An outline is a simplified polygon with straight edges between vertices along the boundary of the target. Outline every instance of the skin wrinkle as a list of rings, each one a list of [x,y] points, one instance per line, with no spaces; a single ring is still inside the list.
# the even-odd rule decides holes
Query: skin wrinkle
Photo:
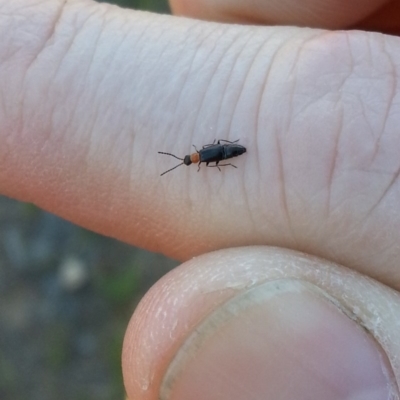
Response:
[[[348,69],[347,74],[343,76],[343,79],[340,85],[337,90],[340,94],[344,88],[346,83],[347,83],[349,78],[354,72],[354,68],[355,64],[354,62],[354,58],[352,54],[350,41],[349,39],[349,35],[345,31],[344,35],[347,45],[348,52],[349,58]]]
[[[63,54],[59,61],[56,68],[54,68],[54,72],[53,81],[59,73],[62,66],[65,62],[66,57],[70,54],[71,50],[76,43],[76,39],[78,38],[79,34],[83,29],[85,24],[90,18],[90,13],[86,18],[80,25],[79,28],[76,25],[76,16],[73,12],[73,10],[67,10],[71,12],[67,16],[75,16],[75,24],[73,33],[70,37],[71,40],[69,41],[68,46],[64,49]],[[56,36],[56,26],[55,31],[53,37],[53,43],[51,44],[57,43]],[[61,20],[57,21],[60,25]],[[44,48],[40,54],[43,54]],[[67,13],[65,12],[62,14],[64,15]],[[48,48],[50,44],[49,41]]]
[[[187,86],[188,79],[191,74],[193,66],[194,61],[197,55],[197,51],[193,51],[188,67],[186,69],[186,73],[183,81],[173,109],[177,111],[181,102],[182,94],[184,90]],[[218,30],[216,26],[215,29],[211,30],[204,36],[202,38],[198,44],[197,42],[197,49],[201,49],[204,42]],[[187,34],[184,39],[182,43],[184,56],[186,55],[186,48],[185,46],[189,38],[192,39],[194,38],[191,35]],[[191,32],[195,32],[197,27],[202,24],[199,20],[190,29]]]
[[[56,30],[61,20],[66,6],[69,0],[63,0],[60,4],[60,6],[56,12],[54,16],[53,22],[49,23],[49,30],[44,41],[42,46],[38,49],[35,56],[27,66],[26,71],[28,72],[32,66],[36,63],[38,59],[43,52],[50,44],[55,42],[54,38],[55,36]],[[35,7],[39,4],[35,3],[36,4],[32,4],[32,7]],[[39,1],[40,4],[44,1]]]
[[[298,241],[296,237],[289,212],[287,194],[286,196],[285,179],[285,175],[283,159],[280,137],[279,133],[275,133],[275,137],[277,152],[278,160],[279,180],[281,184],[281,198],[286,219],[288,224],[288,227],[295,245],[294,248],[302,248],[298,245]],[[303,50],[307,43],[313,40],[315,36],[312,37],[305,39],[303,45],[299,46],[296,52],[294,60],[292,60],[292,64],[289,76],[293,75],[294,71],[298,68],[299,62]],[[294,79],[290,89],[291,95],[288,100],[288,115],[293,117],[293,92],[294,94],[297,86],[297,81],[298,80]],[[292,119],[288,117],[286,124],[286,134],[291,131],[292,123]],[[279,48],[276,55],[283,50],[284,46]],[[319,31],[315,37],[320,35]]]
[[[229,82],[229,77],[231,77],[238,60],[243,53],[244,49],[246,49],[248,44],[253,37],[253,33],[249,33],[247,38],[244,42],[240,50],[236,55],[234,61],[230,64],[232,64],[230,71],[223,90],[223,95],[219,103],[216,125],[218,128],[221,114],[221,107],[224,102],[225,96]],[[252,214],[250,213],[249,200],[247,195],[244,195],[244,203],[246,204],[250,219],[254,227],[256,226],[254,219],[252,218]],[[245,179],[241,179],[241,184],[243,191],[246,194],[245,186]],[[230,130],[233,118],[229,118],[230,127],[228,130],[228,137],[232,136]],[[232,45],[237,41],[232,41],[227,50],[226,49],[226,54],[232,47]],[[222,180],[219,181],[219,186],[222,187]],[[240,94],[243,90],[243,84],[242,88],[239,92]],[[231,196],[235,196],[235,193],[232,193]]]
[[[134,47],[138,47],[138,45],[142,43],[141,42],[149,30],[151,26],[147,21],[146,21],[143,28],[138,35],[135,35],[136,39],[133,45]],[[135,59],[139,59],[141,52],[145,46],[141,45],[143,46],[139,46],[139,52],[135,53]],[[131,33],[128,29],[124,37],[126,38],[131,36]],[[127,21],[126,23],[128,27],[129,26]],[[122,81],[121,84],[122,86]]]
[[[294,232],[290,217],[289,212],[287,201],[287,197],[285,185],[286,185],[285,178],[284,168],[283,157],[279,135],[275,135],[276,142],[277,156],[278,162],[279,180],[281,191],[281,200],[283,207],[284,215],[286,216],[286,220],[288,224],[288,227],[291,233],[291,236],[295,244],[294,248],[300,248]]]
[[[268,68],[266,72],[264,82],[262,86],[262,90],[260,93],[260,97],[256,114],[256,131],[255,139],[257,143],[257,148],[259,148],[258,143],[258,137],[260,110],[268,82],[268,78],[274,65],[280,53],[285,49],[285,45],[291,45],[291,40],[289,40],[276,50],[272,57]],[[296,246],[297,242],[290,219],[286,198],[284,178],[282,154],[279,134],[275,133],[275,138],[278,151],[279,166],[280,176],[282,184],[283,195],[282,196],[283,204],[289,228]],[[301,45],[296,53],[296,56],[292,63],[292,68],[289,74],[290,76],[295,69],[303,48]],[[289,101],[289,110],[288,115],[293,115],[292,101]],[[289,121],[286,127],[286,132],[289,132],[291,124]],[[304,45],[315,37],[311,38],[304,40]],[[259,174],[261,170],[259,161],[257,167]],[[294,84],[293,91],[296,86],[296,80],[294,80]],[[319,33],[314,37],[321,35]]]
[[[383,43],[383,47],[382,49],[384,54],[386,54],[391,70],[392,82],[393,82],[392,86],[392,90],[389,94],[386,111],[385,114],[383,121],[383,126],[382,131],[381,129],[382,135],[385,131],[387,126],[387,122],[389,118],[390,112],[394,102],[396,95],[396,89],[399,87],[398,80],[396,72],[396,68],[392,59],[386,47],[386,42],[384,39]]]
[[[231,62],[231,67],[228,74],[227,73],[227,78],[225,82],[225,84],[222,90],[222,95],[221,100],[218,107],[217,114],[217,118],[216,122],[217,130],[219,130],[221,115],[221,109],[226,97],[227,89],[231,80],[233,73],[234,70],[237,65],[238,60],[240,59],[243,53],[250,41],[253,37],[253,32],[247,34],[247,38],[243,43],[241,49],[237,52],[235,57],[232,63]],[[228,129],[228,135],[230,135],[230,131]],[[232,119],[231,117],[230,122]]]
[[[85,140],[87,148],[85,154],[85,161],[86,171],[89,164],[90,166],[91,151],[94,147],[93,142],[93,136],[95,133],[95,127],[98,121],[99,111],[99,102],[94,102],[91,107],[91,117],[81,131],[86,131],[86,135]],[[82,75],[83,78],[79,86],[80,88],[79,95],[76,97],[81,100],[82,100],[86,91],[85,86],[88,80],[90,70],[93,60],[95,49],[94,49],[87,67]],[[79,120],[76,115],[80,109],[78,101],[75,105],[74,110],[71,121]],[[73,42],[68,50],[71,51],[73,47]],[[95,89],[95,93],[98,91],[99,85]],[[80,30],[83,31],[83,25]],[[85,22],[89,20],[89,16],[88,18]],[[84,135],[82,132],[82,138]],[[112,152],[112,149],[109,150]]]
[[[236,112],[238,105],[243,93],[247,81],[249,77],[250,71],[256,57],[254,56],[252,60],[248,66],[246,66],[247,70],[244,75],[242,81],[241,90],[238,90],[238,94],[236,98],[233,103],[232,112],[233,116],[237,114]],[[231,118],[229,122],[228,128],[227,131],[228,133],[232,132],[232,126],[233,118]],[[260,48],[261,49],[264,45],[264,44],[263,40],[259,48],[255,54],[258,54]]]
[[[52,36],[48,38],[47,45],[43,47],[36,57],[35,59],[37,63],[41,55],[43,55],[45,50],[52,45],[57,42],[56,37],[57,26],[59,26],[63,17],[63,16],[70,17],[75,17],[74,20],[75,24],[74,28],[77,28],[76,12],[73,10],[66,9],[68,2],[73,8],[73,2],[66,0],[63,5],[62,11],[59,13],[59,17],[56,21],[57,23],[54,27]],[[55,82],[60,72],[61,68],[76,42],[77,34],[78,31],[74,31],[75,34],[70,36],[70,40],[66,49],[64,49],[63,54],[58,63],[56,68],[53,69],[54,71],[53,77],[48,82]],[[69,122],[64,120],[62,125],[64,128],[64,132],[61,131],[64,138],[67,131],[70,125],[77,118],[75,118],[77,110],[77,104],[75,104],[70,115]],[[51,112],[48,114],[52,117],[50,123],[53,127],[56,126],[54,119],[55,110],[57,107],[57,102],[51,102]],[[40,152],[47,146],[47,142],[51,142],[51,129],[48,129],[49,134],[42,143],[44,143],[38,155],[38,159],[40,156]],[[80,22],[80,31],[84,30],[85,23],[90,19],[91,15],[90,12],[84,21]],[[49,99],[51,86],[48,84],[44,98]],[[26,76],[28,76],[30,69],[31,71],[35,63],[31,63],[29,68],[27,70]],[[58,123],[57,128],[57,132],[59,135],[61,129]],[[22,109],[30,109],[23,104]],[[84,85],[82,85],[81,95],[84,90]],[[44,130],[41,134],[45,134],[48,130]],[[24,93],[24,100],[27,96]],[[70,13],[66,14],[67,10]],[[27,121],[27,118],[22,119]],[[89,151],[89,146],[88,149],[86,153]],[[28,88],[28,85],[24,86]]]
[[[121,28],[121,31],[125,32],[121,40],[117,46],[112,46],[111,50],[108,54],[107,60],[105,63],[103,59],[103,64],[107,73],[102,74],[100,78],[99,82],[95,89],[95,98],[99,98],[98,97],[99,88],[102,87],[105,81],[106,77],[108,77],[108,71],[113,70],[113,65],[115,61],[116,55],[118,55],[123,45],[125,44],[129,31]],[[98,105],[96,108],[96,116],[98,113]],[[123,85],[123,81],[120,82],[119,87]],[[113,18],[112,18],[107,22],[112,22]],[[132,149],[130,152],[132,158]],[[119,88],[115,91],[119,92]],[[126,24],[125,20],[123,24]],[[100,37],[102,31],[100,31]],[[129,164],[131,167],[131,162]],[[92,60],[93,63],[93,57]],[[130,148],[133,149],[133,147]]]
[[[247,206],[249,218],[253,225],[253,228],[257,226],[254,219],[253,214],[249,211],[251,210],[250,205],[249,196],[247,195],[248,191],[246,189],[247,180],[244,178],[241,181],[242,192],[244,195],[244,202]],[[248,38],[245,42],[241,50],[237,54],[231,70],[232,72],[236,65],[237,61],[249,42],[255,36],[251,33]],[[253,60],[255,60],[260,53],[260,52],[264,47],[266,43],[262,43],[254,55]],[[255,148],[260,148],[258,144],[258,138],[256,133],[254,136],[255,144]],[[262,94],[265,89],[265,84],[261,86],[260,96],[260,100],[262,98]],[[229,123],[229,127],[228,132],[231,133],[232,122],[233,118],[231,118]],[[258,170],[259,168],[260,160],[258,156],[258,152],[256,152],[255,156],[257,159]],[[255,121],[258,126],[258,117],[260,102],[257,111]],[[238,96],[236,106],[238,103],[240,98],[240,94],[243,90],[245,81],[242,86],[242,90],[240,91]],[[249,72],[253,63],[251,63],[248,67],[246,75],[250,73]],[[261,184],[257,187],[260,195]],[[268,69],[270,69],[272,64],[272,60],[270,61]],[[244,170],[242,174],[244,176]],[[265,77],[264,83],[266,79]],[[257,133],[257,130],[255,132]]]
[[[263,150],[259,144],[258,138],[260,130],[260,112],[261,108],[264,98],[265,93],[267,92],[267,88],[268,82],[271,72],[272,66],[275,65],[274,62],[276,60],[279,53],[279,49],[274,52],[272,58],[271,58],[263,80],[262,84],[260,88],[258,99],[255,103],[256,104],[255,121],[255,136],[254,134],[255,148]],[[273,35],[268,38],[268,39],[258,50],[254,57],[255,61],[265,46],[269,43]],[[261,176],[261,169],[260,164],[261,158],[257,156],[257,163],[256,163],[258,175]],[[258,190],[260,195],[261,188],[260,190],[261,185],[259,185]],[[253,64],[251,64],[248,70],[250,70]],[[252,220],[254,224],[254,217]],[[256,224],[253,225],[256,226]]]
[[[276,133],[275,136],[278,160],[279,180],[281,184],[281,197],[283,208],[291,235],[295,245],[294,248],[300,249],[299,243],[296,236],[292,223],[289,210],[288,204],[288,200],[286,191],[286,187],[285,174],[283,156],[281,144],[280,135]],[[308,42],[313,40],[314,36],[310,38],[305,39],[303,45],[298,47],[294,60],[292,60],[292,67],[290,71],[289,76],[296,70],[304,47]],[[293,115],[293,93],[295,93],[297,82],[295,78],[291,87],[290,93],[292,94],[288,100],[288,115]],[[292,123],[292,119],[288,117],[286,125],[286,134],[291,131]],[[277,58],[279,53],[282,52],[285,46],[281,46],[275,54],[275,58]],[[316,37],[321,34],[319,32],[316,36]],[[290,40],[288,43],[290,44]]]
[[[128,157],[127,167],[128,173],[128,181],[127,179],[130,191],[133,187],[131,185],[133,182],[132,174],[134,170],[133,161],[134,163],[133,151],[134,153],[134,139],[135,135],[132,135],[125,133],[126,129],[122,129],[121,131],[113,133],[115,140],[111,141],[110,152],[112,153],[114,149],[117,145],[117,141],[118,137],[128,139],[130,145],[126,146],[122,146],[123,152],[127,151]],[[94,98],[99,98],[99,91],[107,75],[109,69],[105,68],[106,72],[101,75],[99,84],[95,87]],[[98,116],[103,114],[99,114],[99,107],[100,103],[96,103],[92,127],[89,131],[93,133],[96,122],[99,120]],[[92,59],[89,65],[93,65],[95,57],[97,47],[102,33],[105,29],[100,29],[99,32],[100,32],[96,40],[93,53]],[[109,64],[111,64],[113,60],[113,55],[117,54],[115,47],[111,48],[112,53],[108,55]],[[123,42],[125,42],[128,32],[127,30],[122,39],[122,43],[118,44],[118,51],[122,46]],[[104,18],[102,25],[104,28],[105,24]],[[120,154],[121,158],[123,158],[123,154]],[[86,73],[89,77],[90,72]],[[121,83],[122,86],[122,80]]]
[[[129,189],[134,192],[134,188],[133,171],[135,170],[134,165],[135,158],[133,157],[134,149],[134,139],[135,135],[129,135],[130,139],[131,146],[131,150],[129,166]],[[163,64],[162,59],[167,52],[172,46],[169,41],[165,43],[163,50],[159,53],[159,57],[160,63],[158,64]],[[171,133],[172,129],[173,122],[177,119],[174,114],[174,118],[170,119],[166,124],[166,131]],[[148,148],[155,148],[154,144],[157,139],[151,135],[148,142]],[[164,26],[160,26],[160,37],[167,33]],[[154,65],[153,72],[158,66],[159,65]],[[176,115],[176,109],[174,106],[174,112]],[[186,40],[188,36],[186,36],[185,39]]]
[[[379,137],[375,139],[375,143],[374,152],[372,155],[372,158],[370,164],[371,165],[373,164],[379,151],[380,147],[380,143],[381,137],[384,131],[384,129],[386,125],[386,120],[388,116],[388,114],[387,113],[383,121],[383,126],[381,130],[380,135],[377,136]],[[370,41],[367,40],[367,46],[370,64],[373,65],[373,59],[372,54],[371,45]],[[370,127],[371,131],[371,135],[373,136],[373,132],[372,127]],[[388,105],[387,111],[389,111],[389,107]],[[384,49],[384,44],[383,46],[383,51]],[[388,58],[390,58],[388,54]]]
[[[399,182],[400,172],[400,164],[393,176],[388,185],[376,202],[367,213],[366,215],[366,219],[369,219],[373,213],[383,201],[392,188]]]
[[[374,132],[375,130],[372,125],[368,117],[367,118],[368,112],[366,109],[364,99],[358,94],[357,99],[362,109],[364,122],[368,125],[371,138],[375,143],[374,146],[374,152],[370,164],[371,166],[374,161],[376,156],[379,152],[379,146],[380,140],[384,131],[384,128],[382,128],[380,133],[376,139]],[[369,40],[366,40],[370,64],[372,65],[372,59],[371,46],[369,46]],[[351,49],[351,45],[347,34],[348,44],[349,49]],[[387,125],[385,121],[387,116],[383,119],[383,126]],[[356,68],[354,67],[355,63],[353,62],[352,74]],[[366,82],[367,86],[370,82],[369,78]],[[367,38],[370,36],[368,34]],[[350,55],[352,54],[350,51]]]
[[[97,117],[90,120],[94,123],[92,123],[92,128],[90,129],[84,129],[88,132],[94,132],[94,127],[98,119]],[[98,107],[95,107],[95,112],[97,116],[99,113]],[[70,122],[74,120],[76,118],[70,117],[69,120]],[[68,130],[68,126],[70,126],[70,124],[66,124],[66,130]],[[104,78],[104,74],[102,77],[102,81]],[[96,90],[100,87],[98,86],[97,85]],[[85,165],[89,165],[87,161]],[[43,147],[42,148],[47,144],[45,143]],[[88,160],[88,157],[85,158]],[[81,87],[85,87],[83,86],[81,85]],[[89,73],[85,74],[88,75],[88,74]],[[130,154],[132,154],[131,151]],[[53,125],[55,125],[54,123]]]
[[[102,14],[98,13],[94,15],[88,17],[86,23],[95,17],[96,21],[100,21],[100,26],[96,26],[97,30],[96,38],[93,43],[92,49],[92,53],[88,62],[88,68],[87,66],[85,81],[86,81],[91,72],[92,68],[95,64],[95,59],[98,52],[100,39],[102,36],[105,30],[104,28],[106,24],[105,25],[106,10],[104,9]],[[99,83],[95,88],[94,97],[97,98],[98,89],[101,87],[101,83],[104,77],[101,77]]]
[[[252,223],[253,229],[256,229],[257,225],[250,207],[250,199],[248,193],[249,193],[246,189],[247,185],[247,181],[245,175],[245,166],[242,171],[239,173],[243,176],[242,177],[239,181],[241,182],[241,187],[243,191],[244,195],[244,196],[243,200],[248,212],[249,219]]]
[[[268,65],[260,92],[258,102],[256,102],[257,106],[255,117],[255,133],[254,137],[255,143],[255,148],[263,150],[263,149],[259,144],[258,136],[260,123],[261,111],[260,113],[261,108],[264,98],[264,96],[267,91],[268,81],[271,73],[272,67],[276,65],[276,61],[280,52],[285,46],[283,43],[273,54]],[[254,58],[255,60],[260,54],[262,49],[274,38],[274,34],[271,34],[265,43],[261,45],[256,54]],[[257,171],[261,177],[261,167],[260,163],[263,158],[259,156],[260,150],[257,153]],[[257,185],[259,198],[261,198],[261,185]],[[253,227],[256,227],[258,225],[255,223],[256,219],[252,216]],[[276,226],[269,218],[267,223]],[[250,65],[249,70],[250,71],[252,65]],[[247,79],[249,74],[247,74],[246,79]],[[286,41],[290,43],[290,40]],[[275,226],[275,230],[278,231],[276,228]],[[248,193],[247,191],[244,193]]]
[[[119,136],[123,138],[127,138],[129,142],[129,145],[122,147],[127,149],[128,159],[127,163],[128,167],[128,173],[127,182],[130,193],[134,192],[134,173],[136,169],[134,164],[137,159],[134,155],[135,144],[135,138],[136,136],[133,131],[132,134],[129,134],[126,129],[119,132]],[[137,58],[138,58],[142,55],[143,49],[147,46],[139,45],[147,33],[152,31],[148,23],[140,33],[134,45],[137,46],[141,49]],[[113,54],[118,54],[120,49],[122,48],[128,37],[132,33],[126,28],[122,41],[118,47],[118,53],[115,49]],[[160,28],[158,38],[157,36],[156,41],[165,34],[164,30]],[[165,46],[162,53],[160,54],[160,58],[167,48],[167,46]],[[101,81],[105,80],[105,74],[102,75]],[[124,84],[123,80],[121,80],[120,86],[121,88]],[[111,57],[111,62],[112,62],[114,57]],[[116,140],[111,142],[116,144]],[[125,23],[127,28],[130,26]],[[134,130],[133,126],[130,130]],[[149,143],[149,147],[151,147],[151,143]],[[117,93],[120,90],[116,90]],[[155,24],[159,22],[156,21]],[[143,151],[140,153],[143,154]]]
[[[151,39],[156,43],[166,34],[165,30],[161,24],[161,26],[157,23],[154,24],[157,25],[157,29],[158,35],[155,37]],[[150,26],[152,25],[147,25],[143,32],[143,34],[138,41],[143,40],[143,36],[148,32],[152,34],[155,30]],[[157,56],[160,61],[162,57],[168,49],[168,43],[165,43],[165,45],[161,52],[157,55]],[[153,69],[148,70],[149,73],[159,68],[159,64],[154,64]],[[147,44],[145,42],[144,44],[141,48],[142,50],[146,48]],[[142,55],[142,53],[139,54]]]
[[[386,54],[388,60],[391,67],[392,77],[393,83],[391,86],[392,90],[389,94],[389,96],[383,120],[383,126],[380,134],[375,144],[375,151],[371,163],[374,161],[379,151],[381,138],[385,133],[386,128],[390,113],[396,94],[396,90],[398,87],[398,81],[396,73],[396,68],[392,59],[390,55],[385,46],[386,43],[384,39],[381,50]],[[396,183],[399,179],[400,175],[400,165],[399,165],[388,185],[376,202],[367,213],[366,219],[370,218],[374,211],[384,199],[391,189]]]
[[[344,115],[343,106],[341,106],[338,118],[339,118],[340,123],[335,137],[335,141],[333,151],[332,163],[329,174],[327,186],[328,190],[326,218],[329,222],[331,210],[332,196],[332,191],[337,163],[339,156],[339,150],[340,140],[344,127]]]
[[[213,71],[208,78],[208,83],[205,87],[201,96],[201,99],[199,103],[198,112],[194,120],[192,131],[192,137],[194,137],[194,133],[198,126],[198,122],[208,94],[212,83],[215,77],[215,73],[218,69],[222,60],[223,60],[227,50],[234,44],[237,36],[236,34],[231,40],[231,42],[222,52],[219,58],[216,62],[214,60],[214,64]],[[210,58],[212,57],[217,47],[218,40],[215,40],[213,47],[209,51]],[[219,37],[224,36],[224,29]]]
[[[381,139],[385,132],[390,114],[391,109],[396,95],[396,89],[398,86],[398,82],[396,73],[396,69],[392,59],[386,49],[386,42],[384,37],[382,37],[382,45],[381,50],[387,57],[388,62],[391,67],[391,73],[393,83],[392,86],[392,90],[389,94],[386,108],[385,113],[383,117],[382,124],[383,125],[377,138],[375,142],[375,150],[372,157],[371,164],[373,164],[379,152]],[[367,47],[370,48],[370,46]]]
[[[27,96],[29,76],[31,72],[39,61],[44,52],[56,42],[55,38],[57,29],[65,12],[68,0],[65,0],[60,7],[55,15],[54,22],[50,23],[50,30],[45,39],[44,44],[40,47],[35,56],[27,66],[22,85],[22,103],[20,108],[21,112],[20,118],[21,124],[21,128],[20,133],[22,134],[24,127],[24,122],[29,121],[29,119],[24,111],[31,109],[26,106],[28,96]],[[41,152],[51,140],[51,129],[44,129],[40,132],[43,136],[43,144],[40,149]],[[54,81],[55,77],[57,76],[57,72],[67,52],[64,52],[62,57],[58,66],[54,71],[54,75],[48,82]],[[49,99],[49,95],[50,85],[47,85],[43,92],[43,98]],[[51,115],[54,115],[55,104],[50,105],[52,109]],[[74,42],[74,36],[71,36],[71,42]],[[52,124],[52,121],[48,121],[49,124]],[[36,157],[39,158],[40,154]]]
[[[144,15],[140,15],[134,19],[136,23],[134,34],[129,30],[131,21],[126,21],[127,29],[127,33],[124,37],[129,37],[132,35],[135,39],[134,45],[137,50],[134,54],[134,61],[139,64],[143,60],[144,52],[149,50],[148,49],[147,43],[150,37],[152,41],[157,42],[160,38],[164,36],[165,32],[159,29],[160,25],[157,19],[139,18]],[[136,32],[137,26],[143,26],[143,28],[137,36]],[[153,39],[153,32],[157,31],[158,35]],[[131,46],[128,50],[132,51]]]
[[[339,146],[341,135],[344,125],[344,112],[342,105],[338,116],[340,125],[335,136],[335,142],[333,152],[332,164],[328,178],[327,183],[328,192],[327,201],[326,213],[325,213],[327,220],[329,217],[332,213],[331,207],[332,195],[332,188],[336,166],[337,160],[339,156]],[[342,81],[340,85],[337,89],[338,96],[337,104],[341,104],[340,99],[340,95],[354,68],[354,61],[352,57],[351,58],[351,67],[349,73],[344,76]],[[313,37],[307,42],[311,42],[315,39],[319,40],[323,40],[326,35],[330,36],[332,32],[325,32],[321,34]],[[303,112],[310,107],[315,104],[318,100],[314,100],[311,104],[307,104],[304,109],[300,110]],[[351,56],[349,37],[345,33],[345,38],[348,45],[349,55]],[[299,64],[300,56],[301,52],[303,48],[300,48],[299,54],[294,65],[295,66]],[[300,111],[295,114],[297,115],[300,114]],[[290,119],[294,121],[294,118]],[[296,91],[294,88],[294,92]]]
[[[93,142],[94,144],[93,137],[96,131],[95,128],[99,121],[99,112],[100,102],[95,102],[91,109],[91,122],[90,126],[87,130],[88,132],[87,136],[88,150],[86,154],[86,165],[90,165],[90,157],[91,149],[94,149]],[[93,46],[93,50],[88,63],[88,66],[84,74],[84,82],[89,82],[90,71],[93,64],[99,39],[101,35],[101,29],[95,40],[95,45]],[[97,93],[99,92],[100,84],[94,88],[94,98],[98,98]],[[110,153],[112,153],[114,149],[115,145],[115,141],[112,141],[112,144],[110,144]],[[84,91],[85,85],[84,83],[82,86],[82,91]],[[104,20],[102,25],[104,26]],[[81,99],[81,96],[77,97]]]
[[[374,142],[374,145],[373,160],[369,163],[372,164],[374,159],[375,159],[376,154],[378,154],[378,150],[379,146],[378,145],[380,140],[380,136],[379,134],[377,139],[374,134],[374,129],[368,117],[368,110],[366,110],[366,105],[363,100],[362,96],[358,95],[357,98],[359,104],[362,109],[361,113],[364,121],[368,128],[365,133],[369,133],[370,137]],[[352,120],[356,120],[357,116],[355,116]]]

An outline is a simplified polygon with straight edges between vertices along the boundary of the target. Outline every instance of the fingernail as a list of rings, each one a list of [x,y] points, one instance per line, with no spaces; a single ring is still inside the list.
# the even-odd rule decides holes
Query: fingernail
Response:
[[[160,400],[294,400],[389,400],[396,389],[388,359],[378,342],[345,311],[337,301],[312,284],[296,280],[279,280],[265,283],[234,297],[207,317],[185,341],[168,368],[161,387]]]

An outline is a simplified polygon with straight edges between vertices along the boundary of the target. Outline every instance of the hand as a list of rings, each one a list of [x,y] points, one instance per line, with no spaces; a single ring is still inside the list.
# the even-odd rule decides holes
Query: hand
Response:
[[[225,249],[190,260],[155,285],[136,311],[126,334],[123,358],[125,382],[130,399],[167,399],[277,399],[377,399],[397,398],[400,379],[400,280],[399,275],[400,237],[400,151],[399,110],[400,41],[398,37],[357,31],[337,32],[290,27],[264,27],[219,24],[132,12],[89,1],[50,0],[32,3],[28,0],[0,0],[0,191],[9,196],[33,203],[95,231],[183,260],[218,249]],[[178,13],[227,21],[291,24],[332,28],[369,27],[392,33],[399,31],[399,2],[346,2],[327,1],[323,11],[318,3],[252,3],[253,9],[232,3],[178,2],[171,5]],[[182,156],[215,139],[241,140],[248,152],[235,161],[238,170],[183,167],[162,177],[158,176],[172,165],[156,152],[167,151]],[[240,247],[248,245],[269,245],[282,247]]]

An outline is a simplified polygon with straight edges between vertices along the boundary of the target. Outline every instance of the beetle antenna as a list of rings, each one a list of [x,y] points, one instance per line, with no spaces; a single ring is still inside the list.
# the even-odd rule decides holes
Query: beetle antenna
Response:
[[[157,152],[160,154],[168,155],[180,160],[184,161],[184,159],[182,158],[180,158],[170,153],[162,152]],[[184,162],[181,163],[170,169],[161,174],[160,176],[162,176],[167,173],[184,164]]]
[[[185,159],[181,158],[180,158],[170,153],[162,152],[157,152],[160,154],[168,155],[173,157],[175,158],[183,161]]]
[[[166,171],[159,176],[162,176],[167,173],[171,171],[184,164],[185,163],[181,163],[172,168]]]

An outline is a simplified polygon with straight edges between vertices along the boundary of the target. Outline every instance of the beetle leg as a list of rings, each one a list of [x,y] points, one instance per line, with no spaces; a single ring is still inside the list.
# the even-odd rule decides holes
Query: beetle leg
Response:
[[[236,168],[238,167],[234,165],[229,163],[230,164],[222,164],[211,166],[208,167],[216,167],[220,169],[219,167],[227,166],[231,166],[235,168]]]
[[[219,166],[231,166],[235,168],[236,168],[238,167],[234,165],[230,163],[228,164],[223,164]]]
[[[203,149],[211,146],[215,145],[216,139],[214,139],[213,143],[209,144],[203,146]]]
[[[230,141],[226,140],[219,139],[221,140],[218,140],[218,144],[220,144],[220,142],[224,142],[234,144],[232,143],[236,143],[240,140],[238,139],[234,141]]]
[[[199,152],[194,144],[192,146],[194,147],[197,153],[199,153]]]
[[[201,160],[198,164],[198,168],[197,172],[201,171],[200,170],[200,168]]]
[[[215,165],[209,165],[209,162],[206,163],[206,166],[209,167],[217,167],[221,172],[221,169],[219,167],[224,165],[218,165],[219,161],[217,161]]]

